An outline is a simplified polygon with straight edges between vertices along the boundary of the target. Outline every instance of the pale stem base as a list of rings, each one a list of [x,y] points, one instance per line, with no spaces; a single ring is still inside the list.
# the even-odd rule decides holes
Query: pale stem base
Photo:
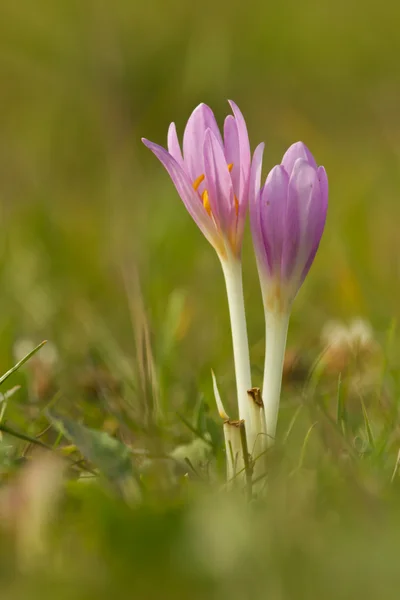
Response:
[[[224,430],[224,434],[226,451],[227,479],[228,488],[232,488],[238,485],[243,485],[245,482],[245,464],[241,439],[241,422],[236,422],[226,421],[223,426]]]
[[[271,312],[265,310],[266,332],[266,345],[263,388],[262,395],[264,404],[267,438],[270,447],[274,442],[278,417],[284,360],[289,320],[289,313]]]

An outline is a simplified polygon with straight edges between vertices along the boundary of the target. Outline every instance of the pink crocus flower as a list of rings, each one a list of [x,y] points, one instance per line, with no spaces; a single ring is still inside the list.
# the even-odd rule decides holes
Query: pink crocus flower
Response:
[[[316,255],[324,228],[328,204],[328,183],[325,168],[317,166],[316,162],[309,150],[302,142],[297,142],[290,147],[285,154],[280,165],[274,167],[269,174],[263,187],[261,187],[261,176],[262,158],[264,145],[260,144],[254,153],[250,181],[250,217],[252,233],[264,305],[266,340],[264,375],[262,394],[268,444],[272,443],[275,437],[280,398],[283,365],[285,353],[287,333],[292,303],[308,272]]]
[[[257,438],[255,409],[250,405],[247,392],[252,386],[247,331],[243,296],[241,255],[244,226],[248,207],[251,160],[250,148],[246,124],[243,115],[235,103],[230,101],[233,114],[225,118],[222,136],[212,111],[207,105],[201,104],[193,111],[187,123],[183,136],[183,152],[178,139],[175,124],[171,123],[168,132],[167,149],[143,138],[144,144],[156,155],[168,172],[186,208],[204,235],[215,249],[220,260],[226,284],[231,323],[239,413],[240,419],[246,420],[246,432],[249,448],[253,448]]]
[[[253,238],[264,301],[268,309],[288,312],[297,293],[310,269],[316,254],[324,228],[328,204],[328,183],[325,168],[318,165],[308,148],[300,141],[290,146],[283,158],[281,164],[274,167],[270,172],[263,187],[260,186],[263,144],[257,148],[254,155],[251,184],[250,218]]]
[[[222,137],[212,110],[205,104],[200,104],[189,117],[183,136],[183,153],[180,146],[174,122],[169,126],[167,142],[168,150],[146,139],[141,140],[156,155],[168,172],[189,213],[207,239],[214,247],[222,259],[232,254],[239,258],[241,253],[244,226],[248,203],[248,191],[251,161],[250,148],[246,124],[241,112],[235,103],[230,101],[233,114],[226,117]]]

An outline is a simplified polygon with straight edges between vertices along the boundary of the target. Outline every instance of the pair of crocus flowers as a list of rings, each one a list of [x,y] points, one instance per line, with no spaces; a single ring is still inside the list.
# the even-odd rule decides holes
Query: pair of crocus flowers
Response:
[[[183,136],[183,153],[178,139],[175,124],[171,123],[168,132],[168,150],[143,138],[144,144],[151,149],[167,170],[190,215],[218,254],[225,278],[231,322],[240,421],[244,421],[248,448],[253,455],[269,446],[275,437],[281,387],[282,373],[289,317],[293,301],[311,266],[318,248],[325,224],[328,201],[328,184],[325,169],[317,164],[307,147],[301,142],[294,143],[287,151],[280,164],[271,169],[262,187],[261,175],[264,144],[259,144],[251,158],[247,127],[242,113],[234,102],[230,102],[233,114],[226,117],[222,136],[212,111],[206,104],[200,104],[189,118]],[[256,402],[254,393],[248,393],[252,386],[249,351],[242,286],[241,254],[244,228],[248,208],[264,307],[266,327],[266,344],[264,378],[261,396]],[[225,416],[225,412],[220,403],[220,413]]]

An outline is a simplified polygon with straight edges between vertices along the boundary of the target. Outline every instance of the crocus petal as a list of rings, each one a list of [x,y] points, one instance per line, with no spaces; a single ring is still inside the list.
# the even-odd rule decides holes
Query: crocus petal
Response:
[[[310,251],[304,266],[299,282],[299,288],[301,284],[302,284],[310,269],[314,260],[319,247],[326,219],[326,213],[321,213],[320,227],[321,231],[321,235],[315,237],[314,244]]]
[[[328,180],[325,168],[323,166],[319,166],[317,172],[320,184],[321,191],[322,197],[322,203],[325,208],[326,206],[325,210],[327,210],[328,202]]]
[[[304,196],[306,197],[308,192],[308,203],[303,205],[300,199],[300,214],[302,235],[303,239],[302,244],[302,248],[303,252],[308,253],[315,243],[316,238],[320,238],[321,234],[321,220],[323,213],[321,203],[321,192],[319,180],[317,173],[313,168],[310,172],[308,167],[301,170],[309,173],[303,174],[304,182]],[[301,175],[298,182],[301,186]],[[307,185],[309,189],[307,190]]]
[[[247,203],[248,184],[251,162],[251,156],[249,140],[247,128],[245,120],[239,108],[234,102],[230,100],[229,103],[232,109],[237,125],[240,153],[240,163],[241,167],[240,180],[240,186],[239,203]]]
[[[283,243],[285,237],[289,176],[284,168],[280,165],[273,168],[266,179],[261,198],[261,227],[269,265],[271,274],[275,274],[280,275]]]
[[[282,275],[285,279],[289,279],[294,272],[298,258],[300,249],[302,231],[301,228],[301,204],[307,204],[310,187],[304,177],[315,172],[305,159],[301,158],[296,160],[289,181],[287,207],[285,226],[285,236],[283,242],[281,268]]]
[[[240,154],[239,139],[237,125],[235,118],[231,115],[228,115],[225,120],[224,125],[224,150],[226,162],[232,165],[231,176],[235,195],[239,199],[240,191]]]
[[[180,166],[180,167],[184,169],[184,162],[177,134],[175,123],[171,123],[168,130],[167,143],[168,151],[171,155],[177,162]]]
[[[219,237],[212,221],[205,210],[197,193],[193,188],[188,176],[179,165],[175,159],[162,147],[144,138],[141,140],[155,155],[163,165],[169,174],[177,190],[189,213],[210,243],[217,248]]]
[[[325,223],[328,204],[328,184],[325,169],[321,166],[315,173],[308,209],[308,214],[306,215],[307,223],[306,231],[309,242],[308,247],[314,247],[316,243],[319,244],[319,241],[322,235]]]
[[[286,233],[282,256],[282,271],[285,278],[290,278],[298,268],[302,270],[313,245],[315,229],[318,225],[319,213],[320,188],[316,170],[303,158],[298,158],[295,163],[289,182],[287,218],[286,225]]]
[[[212,110],[206,104],[200,104],[193,112],[189,118],[184,132],[183,141],[183,154],[186,168],[192,181],[195,181],[198,177],[204,173],[203,148],[206,130],[211,129],[222,146],[222,138]]]
[[[263,242],[263,238],[261,230],[260,207],[260,190],[262,167],[262,161],[265,144],[261,143],[257,147],[254,152],[251,166],[249,182],[249,211],[253,242],[257,261],[261,269],[266,260],[265,250]]]
[[[260,143],[256,148],[254,152],[251,166],[249,182],[249,195],[250,207],[254,207],[258,199],[261,185],[262,164],[263,154],[265,146],[265,143]]]
[[[328,205],[328,184],[326,172],[324,167],[319,167],[317,171],[317,176],[319,181],[320,195],[314,202],[314,223],[313,228],[310,232],[311,242],[311,246],[301,276],[300,284],[303,282],[311,267],[318,249],[325,225]]]
[[[317,170],[317,165],[313,156],[304,143],[300,142],[296,142],[290,146],[284,155],[281,163],[287,171],[289,175],[291,175],[294,165],[297,159],[301,158],[305,160],[313,167]]]
[[[230,229],[235,215],[235,206],[232,182],[226,161],[222,146],[217,138],[209,128],[206,132],[204,143],[204,163],[205,185],[209,195],[209,200],[212,213],[216,221],[222,230],[227,231]]]

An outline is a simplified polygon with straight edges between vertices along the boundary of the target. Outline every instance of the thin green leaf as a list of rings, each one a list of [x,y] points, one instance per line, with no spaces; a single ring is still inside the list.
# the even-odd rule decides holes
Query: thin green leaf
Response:
[[[324,349],[318,356],[315,360],[310,369],[306,382],[305,381],[303,392],[305,396],[313,396],[315,392],[319,382],[323,375],[325,370],[325,364],[323,359],[328,349]]]
[[[53,450],[51,446],[50,446],[38,439],[22,432],[16,430],[10,427],[3,423],[0,423],[0,431],[8,434],[21,440],[40,446],[49,450]]]
[[[0,393],[0,423],[3,421],[6,410],[8,405],[8,401],[21,387],[22,386],[18,385],[12,388],[6,392],[4,394]]]
[[[213,446],[212,442],[203,435],[201,431],[200,431],[195,427],[179,413],[178,412],[176,413],[178,417],[187,428],[199,438],[203,440],[205,442],[212,447],[214,447]]]
[[[290,421],[289,425],[284,436],[283,435],[283,439],[282,443],[285,444],[287,441],[292,431],[296,421],[300,413],[303,408],[303,404],[300,404],[296,409],[296,410]]]
[[[359,396],[363,414],[366,431],[369,443],[372,449],[375,449],[375,441],[371,426],[370,420],[362,397],[360,396]]]
[[[201,479],[200,475],[199,474],[193,465],[191,461],[187,456],[186,458],[185,456],[184,461],[190,468],[193,473],[200,479]]]
[[[205,432],[207,431],[207,419],[209,410],[208,406],[205,401],[203,395],[200,395],[194,411],[193,425],[198,431]]]
[[[400,449],[398,452],[396,461],[394,469],[390,481],[392,485],[394,481],[398,471],[400,463]]]
[[[393,351],[393,347],[397,328],[397,319],[393,318],[390,323],[389,327],[386,334],[383,357],[383,362],[379,386],[379,395],[381,395],[384,387],[385,380],[388,374],[390,367],[391,359]]]
[[[24,364],[35,354],[47,343],[47,340],[44,340],[23,358],[13,367],[2,376],[0,378],[0,385],[2,384],[15,372]]]
[[[4,394],[0,392],[0,404],[8,403],[5,401],[8,401],[15,393],[21,389],[21,385],[17,385],[12,388],[6,391]]]
[[[311,434],[312,431],[317,424],[317,422],[314,422],[309,428],[304,439],[300,455],[298,466],[299,471],[302,467],[304,462],[306,449],[308,445],[308,444]]]
[[[346,424],[347,414],[342,382],[342,376],[340,372],[338,378],[337,393],[336,397],[337,401],[337,422],[343,433],[343,435],[346,435]]]

